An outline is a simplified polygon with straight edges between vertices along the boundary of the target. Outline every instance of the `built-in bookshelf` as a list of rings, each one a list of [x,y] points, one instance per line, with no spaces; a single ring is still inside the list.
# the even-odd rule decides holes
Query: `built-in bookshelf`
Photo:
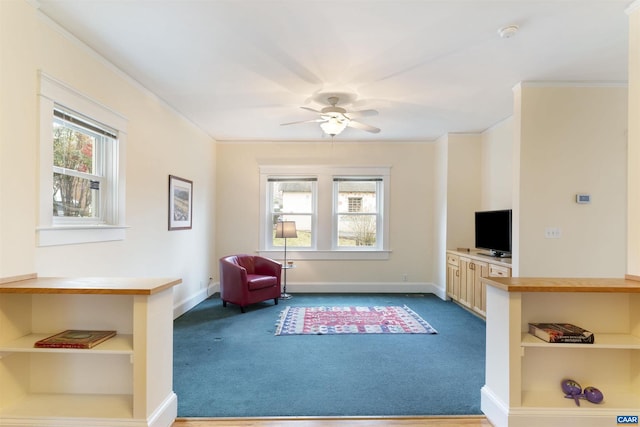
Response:
[[[483,278],[483,282],[487,285],[487,303],[486,382],[481,394],[482,410],[496,427],[542,425],[551,427],[594,426],[615,425],[617,415],[638,415],[640,411],[640,292],[640,282],[621,279],[527,278]],[[528,324],[545,322],[572,323],[593,332],[595,337],[595,343],[548,343],[528,333]],[[582,387],[595,386],[604,393],[604,401],[598,405],[583,400],[578,407],[572,399],[565,399],[559,383],[567,377],[580,383]]]
[[[137,426],[170,427],[177,413],[177,399],[172,389],[173,297],[172,288],[180,279],[115,278],[40,278],[31,275],[17,278],[0,280],[0,384],[0,426],[36,425],[41,426]],[[115,330],[117,335],[89,349],[57,348],[34,348],[34,342],[68,329]]]

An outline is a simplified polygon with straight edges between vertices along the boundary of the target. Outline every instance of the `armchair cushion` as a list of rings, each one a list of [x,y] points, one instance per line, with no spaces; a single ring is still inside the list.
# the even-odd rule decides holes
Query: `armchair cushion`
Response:
[[[247,274],[247,279],[249,290],[254,290],[261,289],[277,285],[277,278],[274,276],[267,276],[252,274]]]
[[[242,313],[247,305],[270,299],[274,299],[276,306],[281,293],[280,287],[282,266],[279,262],[264,257],[242,254],[224,257],[220,259],[220,292],[224,307],[227,302],[240,305]]]

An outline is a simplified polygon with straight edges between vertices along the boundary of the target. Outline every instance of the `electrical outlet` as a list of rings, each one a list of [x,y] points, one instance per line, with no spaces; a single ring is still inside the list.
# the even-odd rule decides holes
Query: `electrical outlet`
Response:
[[[408,274],[406,273],[404,273],[402,277],[403,282],[407,282],[408,280]]]
[[[549,227],[545,228],[545,238],[552,238],[556,239],[561,238],[561,229],[557,227]]]

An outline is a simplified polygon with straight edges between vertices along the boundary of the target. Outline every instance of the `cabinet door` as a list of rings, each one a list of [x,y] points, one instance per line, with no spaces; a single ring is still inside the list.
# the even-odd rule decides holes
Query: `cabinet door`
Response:
[[[473,275],[473,309],[480,314],[484,316],[486,313],[486,286],[481,282],[481,278],[489,276],[489,264],[482,262],[474,261],[472,265]]]
[[[459,302],[463,305],[467,307],[471,308],[471,300],[473,296],[473,271],[471,266],[473,262],[468,258],[460,257],[460,285]]]
[[[447,264],[447,295],[451,298],[455,300],[459,300],[460,286],[460,274],[459,267],[455,265]]]

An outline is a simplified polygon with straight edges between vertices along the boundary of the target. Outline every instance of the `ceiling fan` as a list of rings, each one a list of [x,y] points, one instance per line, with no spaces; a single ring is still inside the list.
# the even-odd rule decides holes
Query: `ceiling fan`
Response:
[[[308,123],[320,123],[320,126],[325,133],[333,137],[341,133],[346,127],[350,127],[361,130],[373,133],[379,133],[380,129],[370,125],[355,120],[360,117],[371,116],[377,115],[378,111],[372,109],[355,111],[348,111],[344,108],[337,105],[340,100],[338,96],[330,96],[326,99],[329,105],[319,110],[303,106],[301,108],[319,114],[320,118],[280,124],[283,126],[295,124]]]

